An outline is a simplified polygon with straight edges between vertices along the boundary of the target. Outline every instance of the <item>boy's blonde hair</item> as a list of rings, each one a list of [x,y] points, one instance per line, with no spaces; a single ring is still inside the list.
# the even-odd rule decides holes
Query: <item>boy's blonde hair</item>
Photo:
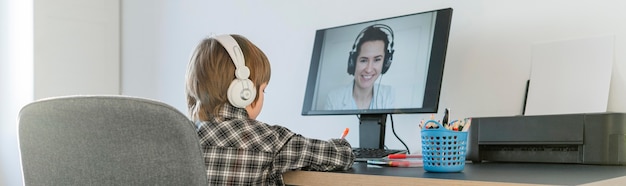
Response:
[[[206,121],[209,117],[216,116],[224,104],[230,104],[227,97],[227,90],[231,83],[235,78],[235,66],[227,51],[215,38],[210,37],[201,41],[197,46],[190,60],[186,76],[186,92],[188,105],[188,109],[190,116],[193,121]],[[250,70],[250,80],[253,82],[257,92],[256,98],[252,104],[256,104],[256,102],[262,92],[259,90],[261,84],[269,82],[271,74],[269,61],[264,53],[255,45],[246,38],[240,35],[232,34],[231,36],[237,41],[242,51],[245,60],[245,64]]]

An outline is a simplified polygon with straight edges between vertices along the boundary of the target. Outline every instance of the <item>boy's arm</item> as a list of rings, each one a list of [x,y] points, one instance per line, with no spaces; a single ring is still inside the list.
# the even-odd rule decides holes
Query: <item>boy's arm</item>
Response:
[[[326,141],[306,138],[300,135],[293,135],[278,153],[274,164],[276,168],[284,172],[291,170],[303,169],[304,170],[324,171],[347,170],[351,168],[354,162],[355,156],[352,152],[351,145],[344,139],[333,139]]]

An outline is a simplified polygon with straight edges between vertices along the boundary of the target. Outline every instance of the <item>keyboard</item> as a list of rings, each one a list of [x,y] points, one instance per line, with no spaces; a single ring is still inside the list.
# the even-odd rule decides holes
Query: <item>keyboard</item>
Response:
[[[353,148],[353,153],[354,153],[356,157],[355,161],[365,161],[373,159],[378,159],[383,158],[391,154],[395,154],[406,153],[406,151],[405,150],[391,149],[386,149],[366,148]]]

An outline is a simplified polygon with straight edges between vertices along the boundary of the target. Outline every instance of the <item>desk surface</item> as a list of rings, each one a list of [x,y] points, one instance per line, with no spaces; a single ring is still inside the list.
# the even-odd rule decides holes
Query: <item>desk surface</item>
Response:
[[[505,183],[509,185],[526,184],[557,185],[576,185],[600,183],[606,183],[607,180],[615,179],[626,180],[626,166],[589,165],[573,164],[553,164],[531,163],[479,163],[477,164],[467,163],[463,171],[458,173],[435,173],[427,172],[422,168],[379,167],[356,162],[351,170],[344,172],[328,172],[296,171],[285,173],[284,177],[287,184],[292,185],[324,185],[367,184],[371,185],[386,184],[384,185],[415,183],[442,184],[471,185],[501,185]]]

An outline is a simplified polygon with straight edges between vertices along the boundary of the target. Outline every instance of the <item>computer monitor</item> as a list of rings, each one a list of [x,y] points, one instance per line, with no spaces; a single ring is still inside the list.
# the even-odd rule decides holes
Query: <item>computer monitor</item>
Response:
[[[452,8],[447,8],[369,21],[322,29],[316,31],[308,78],[303,106],[302,115],[358,115],[360,122],[359,128],[360,148],[384,148],[385,128],[387,114],[424,113],[437,113],[452,12]]]

